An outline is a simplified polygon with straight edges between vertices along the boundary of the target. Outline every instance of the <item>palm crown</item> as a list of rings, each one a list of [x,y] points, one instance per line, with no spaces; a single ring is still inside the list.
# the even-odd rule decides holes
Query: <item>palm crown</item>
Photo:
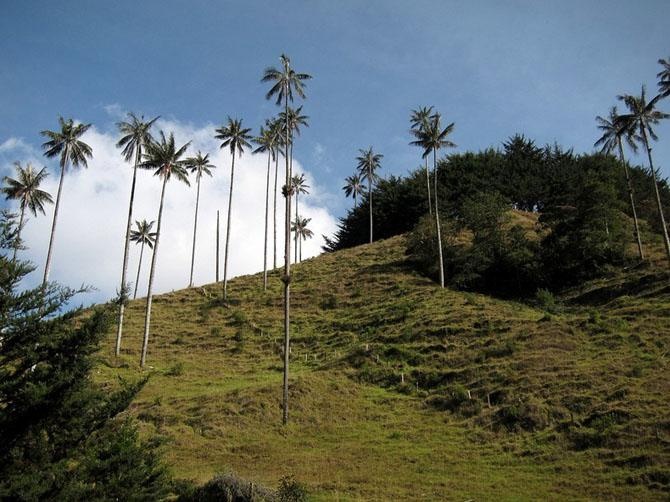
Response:
[[[188,173],[186,169],[186,161],[182,158],[191,143],[189,142],[177,149],[175,145],[175,140],[172,132],[167,138],[162,130],[160,132],[160,140],[157,142],[151,142],[146,145],[146,153],[143,154],[144,160],[140,165],[142,168],[155,170],[154,175],[162,177],[168,181],[174,174],[177,179],[189,185],[188,177]]]
[[[292,107],[288,107],[288,122],[287,119],[287,115],[285,111],[279,112],[279,119],[283,130],[286,126],[287,121],[289,129],[292,136],[294,131],[299,137],[300,131],[300,127],[303,126],[308,127],[308,122],[309,116],[302,115],[302,106],[297,107],[299,108],[293,109]]]
[[[136,221],[136,229],[132,230],[130,236],[130,240],[138,244],[146,244],[150,249],[153,248],[154,243],[156,238],[156,232],[151,232],[151,230],[155,222],[156,221],[147,222],[147,219],[142,221]]]
[[[297,193],[308,194],[310,186],[306,184],[306,179],[304,173],[299,174],[301,175],[294,175],[292,178],[292,182],[293,194]]]
[[[634,136],[626,131],[625,125],[618,114],[616,106],[610,108],[609,118],[604,118],[600,116],[595,117],[599,128],[604,134],[595,142],[594,147],[600,147],[602,153],[612,153],[618,147],[620,139],[624,138],[629,146],[633,151],[637,151],[637,146],[634,140]]]
[[[275,159],[277,152],[277,145],[280,135],[274,126],[272,121],[266,120],[265,126],[261,126],[259,135],[252,140],[258,146],[252,153],[263,153],[268,152],[273,160]]]
[[[361,176],[361,179],[367,181],[370,186],[375,183],[379,178],[375,171],[381,167],[381,161],[383,154],[374,154],[372,147],[366,150],[360,149],[359,151],[361,155],[356,158],[358,162],[357,167]]]
[[[68,161],[73,165],[77,167],[81,165],[87,168],[87,158],[92,158],[92,151],[89,145],[79,139],[91,126],[91,124],[75,124],[71,118],[66,120],[59,116],[60,131],[53,131],[47,130],[41,131],[41,135],[49,139],[41,146],[45,151],[44,155],[49,158],[52,158],[60,155],[60,164],[63,169]]]
[[[341,188],[345,191],[346,198],[352,196],[355,198],[363,193],[363,186],[361,178],[357,173],[353,175],[349,176],[345,179],[345,186]]]
[[[453,122],[443,129],[440,126],[441,117],[439,113],[435,113],[428,118],[427,122],[417,129],[413,129],[412,132],[417,139],[409,144],[421,147],[424,149],[423,157],[427,157],[431,151],[436,151],[441,148],[446,147],[456,147],[454,143],[447,139],[447,136],[453,132],[454,126]]]
[[[160,118],[157,117],[145,123],[144,116],[138,117],[132,112],[128,114],[128,121],[117,122],[117,126],[121,134],[123,135],[116,145],[119,148],[123,148],[122,153],[126,161],[131,161],[134,155],[139,159],[142,157],[142,151],[147,145],[153,141],[153,138],[149,131],[153,124]]]
[[[619,100],[623,101],[630,112],[619,117],[623,128],[628,132],[633,133],[638,132],[639,135],[645,136],[648,131],[650,137],[654,140],[658,139],[652,127],[659,123],[661,120],[669,118],[670,115],[655,108],[657,102],[661,96],[657,96],[647,103],[645,86],[642,87],[640,95],[636,96],[627,94],[618,96]]]
[[[15,165],[17,175],[16,179],[8,177],[4,177],[4,185],[1,190],[8,200],[18,200],[22,210],[28,209],[35,217],[38,211],[45,215],[44,204],[53,202],[51,195],[47,192],[39,188],[40,185],[48,175],[46,168],[42,168],[39,172],[34,170],[31,164],[27,164],[24,169],[19,161]]]
[[[410,116],[410,122],[412,130],[416,129],[420,129],[424,127],[428,124],[430,118],[433,111],[433,105],[428,107],[421,107],[416,110],[412,110]]]
[[[670,96],[670,56],[667,60],[663,59],[659,59],[658,62],[663,68],[656,76],[660,79],[658,84],[659,88],[659,92],[662,97],[666,97]]]
[[[251,147],[250,141],[254,138],[249,134],[251,130],[250,128],[243,128],[241,119],[233,119],[228,116],[228,122],[226,125],[216,129],[217,134],[215,136],[216,139],[222,140],[220,147],[221,148],[229,147],[231,154],[234,155],[236,150],[241,156],[245,148]]]
[[[266,94],[266,99],[270,99],[276,95],[276,103],[279,104],[284,100],[293,102],[293,93],[304,99],[305,97],[303,81],[313,78],[309,75],[304,73],[296,73],[290,66],[290,59],[284,53],[280,57],[282,67],[281,70],[271,67],[265,69],[261,82],[273,82],[274,84]]]
[[[313,232],[307,227],[312,218],[299,217],[292,222],[291,230],[297,233],[298,237],[300,237],[305,240],[314,236]]]
[[[203,155],[199,150],[196,155],[196,156],[187,158],[184,162],[186,167],[191,173],[196,175],[196,180],[199,181],[203,174],[205,174],[211,177],[212,175],[211,169],[217,168],[216,166],[210,163],[209,154]]]

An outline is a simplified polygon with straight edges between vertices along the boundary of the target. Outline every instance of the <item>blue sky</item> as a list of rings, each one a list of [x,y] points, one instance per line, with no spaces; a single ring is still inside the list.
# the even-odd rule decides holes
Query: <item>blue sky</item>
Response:
[[[315,1],[117,1],[111,2],[6,0],[2,5],[0,51],[0,111],[0,174],[6,174],[11,161],[39,153],[40,130],[55,127],[58,114],[95,124],[98,131],[114,135],[114,123],[125,110],[159,116],[190,131],[221,123],[231,114],[255,129],[278,109],[263,97],[268,86],[259,82],[264,67],[278,64],[279,53],[287,52],[297,70],[312,74],[304,109],[311,121],[296,145],[296,157],[320,187],[318,205],[340,217],[351,204],[341,196],[342,179],[353,171],[358,149],[372,146],[384,155],[382,174],[403,174],[419,165],[419,152],[408,145],[408,116],[411,108],[433,104],[447,120],[457,123],[453,137],[460,151],[497,146],[513,133],[523,133],[541,145],[555,142],[579,152],[590,151],[597,137],[594,116],[606,114],[620,92],[636,93],[644,82],[652,94],[656,89],[657,58],[670,58],[668,27],[670,3],[664,0],[640,2],[620,1]],[[657,127],[660,140],[653,149],[664,176],[670,175],[670,123]],[[670,99],[661,107],[670,110]]]

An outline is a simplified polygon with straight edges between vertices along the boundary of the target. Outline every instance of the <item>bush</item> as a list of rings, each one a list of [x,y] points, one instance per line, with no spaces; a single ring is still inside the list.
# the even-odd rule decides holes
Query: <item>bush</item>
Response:
[[[307,499],[307,491],[303,485],[295,480],[293,476],[285,476],[280,480],[276,498],[277,502],[305,502]]]
[[[202,486],[198,487],[183,483],[175,487],[178,492],[178,502],[249,502],[272,501],[276,500],[273,492],[267,488],[247,481],[231,473],[221,475],[217,475]]]

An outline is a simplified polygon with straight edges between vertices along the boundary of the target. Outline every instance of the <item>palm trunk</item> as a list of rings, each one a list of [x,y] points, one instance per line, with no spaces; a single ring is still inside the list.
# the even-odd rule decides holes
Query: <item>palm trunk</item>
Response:
[[[353,195],[354,201],[354,209],[358,208],[357,207],[357,199],[355,191]]]
[[[61,196],[65,171],[69,151],[69,147],[66,147],[61,165],[61,173],[54,212],[51,232],[45,268],[42,285],[44,286],[48,281],[52,256],[53,245],[54,241],[57,218]]]
[[[370,166],[368,169],[368,184],[369,206],[369,228],[370,238],[369,242],[372,243],[373,241],[373,213],[372,178],[372,172]]]
[[[130,236],[132,221],[132,217],[137,170],[141,152],[139,146],[136,151],[131,189],[128,216],[124,247],[124,251],[122,269],[121,286],[118,319],[117,335],[116,339],[115,352],[117,358],[120,354],[125,307],[126,299],[126,277],[128,264],[130,241]]]
[[[139,260],[138,267],[137,275],[135,285],[133,299],[136,299],[139,281],[143,255],[143,251],[145,244],[143,240],[141,247],[141,251]]]
[[[668,232],[665,220],[658,187],[656,172],[652,160],[651,149],[649,145],[645,126],[641,128],[645,145],[647,151],[650,169],[651,170],[657,204],[662,227],[664,243],[667,256],[670,260],[670,241],[668,236]]]
[[[431,195],[430,184],[430,180],[428,164],[427,157],[425,159],[426,183],[427,181],[427,191],[429,210],[429,214],[432,215]]]
[[[231,177],[229,193],[229,200],[227,220],[226,237],[224,252],[224,267],[223,292],[224,300],[228,299],[227,298],[227,278],[228,258],[229,244],[230,232],[231,218],[232,200],[234,176],[235,150],[233,150],[232,155],[231,173]]]
[[[220,219],[219,214],[221,213],[217,209],[217,214],[216,237],[216,265],[215,267],[216,271],[215,275],[216,275],[215,279],[218,284],[219,281],[219,274],[220,254],[219,250],[220,246]]]
[[[274,186],[274,202],[273,217],[274,221],[273,225],[274,239],[273,268],[273,269],[277,269],[277,202],[278,168],[278,163],[279,149],[277,155],[275,158],[275,163]]]
[[[165,192],[167,181],[167,176],[164,176],[158,215],[156,237],[153,250],[149,279],[146,304],[146,314],[145,319],[143,343],[140,363],[141,369],[145,365],[148,346],[150,327],[152,303],[152,290],[157,258],[161,228],[164,199]]]
[[[302,239],[300,239],[299,244],[299,261],[301,264],[302,260]]]
[[[269,150],[268,155],[268,159],[266,179],[266,190],[265,213],[265,221],[264,244],[264,266],[263,283],[264,291],[267,290],[267,258],[268,236],[269,203],[270,170],[271,160],[271,153]]]
[[[445,284],[444,271],[443,256],[441,240],[441,227],[439,218],[438,195],[437,170],[436,155],[436,150],[433,148],[434,172],[434,202],[436,226],[438,249],[440,279],[440,285],[443,289]]]
[[[634,227],[640,260],[644,260],[644,255],[642,246],[638,220],[634,200],[634,193],[628,168],[624,157],[624,153],[620,137],[617,140],[621,163],[623,164],[627,185],[631,207],[634,223]]]
[[[286,145],[286,150],[287,154],[285,159],[286,163],[285,184],[285,239],[284,276],[282,279],[284,286],[284,355],[283,388],[283,399],[282,422],[285,426],[288,422],[289,376],[290,327],[290,284],[291,278],[290,273],[291,261],[290,228],[291,206],[292,198],[290,194],[291,170],[290,160],[288,155],[290,143],[288,116],[288,89],[285,88]]]
[[[294,255],[294,259],[297,264],[298,256],[298,231],[296,226],[296,229],[294,233],[294,248],[295,246]],[[295,196],[296,196],[295,218],[295,221],[297,225],[298,217],[298,190],[296,187],[296,192]]]
[[[192,252],[191,268],[190,273],[189,288],[193,287],[194,261],[195,256],[196,240],[197,227],[198,215],[199,201],[200,187],[201,177],[202,176],[198,175],[197,184],[197,191],[195,212],[193,237]]]
[[[20,245],[20,236],[23,225],[25,212],[25,206],[22,205],[21,208],[20,217],[19,221],[17,234],[13,252],[13,256],[12,261],[16,261],[17,252]]]

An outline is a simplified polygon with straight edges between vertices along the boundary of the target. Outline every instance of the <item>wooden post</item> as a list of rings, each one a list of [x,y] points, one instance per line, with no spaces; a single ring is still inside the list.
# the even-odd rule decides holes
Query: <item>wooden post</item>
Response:
[[[217,210],[216,236],[216,281],[218,284],[219,280],[219,257],[220,239],[219,234],[220,236],[220,223],[219,210]]]
[[[404,378],[404,374],[405,373],[401,372],[401,383],[404,384],[405,382]]]
[[[490,393],[487,393],[487,403],[489,408],[493,407],[491,406]]]

